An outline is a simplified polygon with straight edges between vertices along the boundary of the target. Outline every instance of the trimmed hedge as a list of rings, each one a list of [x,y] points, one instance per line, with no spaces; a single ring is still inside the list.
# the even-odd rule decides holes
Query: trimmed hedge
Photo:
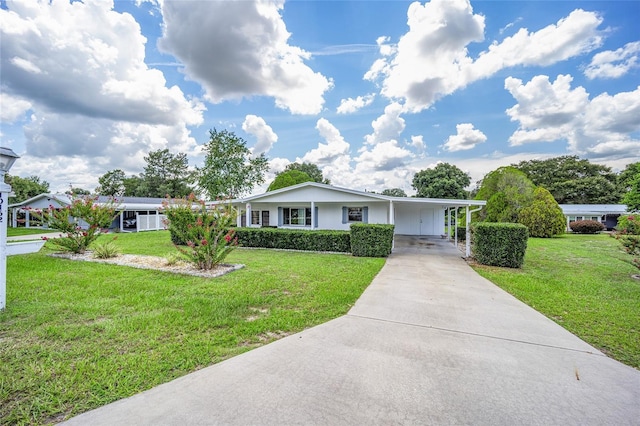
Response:
[[[457,229],[457,235],[458,241],[466,241],[466,227],[460,226],[458,226]],[[451,238],[455,238],[455,229],[452,229],[451,236]]]
[[[237,236],[239,245],[245,247],[285,249],[317,251],[344,252],[350,252],[350,233],[346,231],[316,230],[304,230],[273,228],[262,228],[245,227],[241,228],[236,228],[235,236]]]
[[[510,223],[497,223],[481,222],[472,225],[472,240],[474,256],[478,262],[485,265],[515,268],[520,268],[524,261],[524,257],[527,247],[528,233],[528,229],[525,225]]]
[[[575,233],[582,234],[596,234],[604,230],[605,226],[601,223],[597,221],[591,220],[583,220],[579,221],[574,221],[569,224],[570,229]]]
[[[363,257],[386,257],[391,253],[393,245],[394,229],[394,225],[376,224],[364,224],[358,223],[351,225],[351,252],[354,256]]]

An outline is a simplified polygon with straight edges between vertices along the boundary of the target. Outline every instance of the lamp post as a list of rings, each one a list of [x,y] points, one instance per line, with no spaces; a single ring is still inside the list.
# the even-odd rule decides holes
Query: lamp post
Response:
[[[7,233],[8,209],[8,196],[12,187],[4,182],[5,175],[10,169],[19,156],[9,148],[0,147],[0,310],[4,309],[6,305],[6,255]]]

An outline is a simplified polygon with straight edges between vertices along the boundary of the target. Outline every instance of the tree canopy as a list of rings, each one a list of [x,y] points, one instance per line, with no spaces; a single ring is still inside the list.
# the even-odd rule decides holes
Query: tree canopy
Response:
[[[193,190],[190,184],[192,177],[192,173],[189,169],[187,155],[184,153],[173,154],[167,149],[163,149],[150,152],[144,159],[147,163],[141,176],[142,182],[137,191],[141,196],[152,197],[164,197],[168,195],[175,198],[188,196]]]
[[[126,179],[124,171],[120,169],[115,169],[104,174],[98,179],[99,185],[96,189],[96,193],[100,195],[111,196],[121,196],[125,194],[125,189],[124,180]]]
[[[566,226],[566,220],[561,208],[550,193],[545,188],[538,186],[533,193],[533,199],[531,203],[521,209],[518,215],[518,222],[526,226],[529,230],[529,235],[533,237],[547,238],[564,233]]]
[[[10,204],[19,203],[42,193],[47,193],[49,190],[49,183],[40,179],[39,177],[34,175],[26,178],[5,174],[5,182],[11,186],[12,191],[15,195],[8,198],[8,203]]]
[[[464,172],[456,166],[446,163],[440,163],[435,168],[423,170],[415,174],[412,183],[413,188],[417,191],[416,197],[455,199],[466,199],[468,195],[464,188],[470,185],[470,178],[468,174]]]
[[[475,198],[479,200],[487,200],[487,206],[478,212],[479,219],[490,222],[510,222],[514,223],[518,222],[518,214],[521,208],[528,205],[532,202],[535,186],[522,171],[510,166],[508,167],[502,167],[486,175],[481,182]]]
[[[207,194],[211,198],[234,198],[249,192],[254,186],[264,183],[264,175],[268,170],[268,162],[264,154],[253,158],[243,139],[226,130],[220,131],[213,129],[210,133],[210,141],[203,147],[206,154],[203,168],[198,169],[198,184]]]
[[[310,176],[313,181],[319,183],[330,184],[329,180],[324,178],[322,172],[316,164],[306,162],[300,163],[295,162],[287,165],[282,173],[295,170],[303,172]]]
[[[594,164],[585,159],[581,159],[577,156],[562,156],[543,160],[537,160],[523,161],[513,166],[526,174],[535,185],[545,187],[559,204],[600,204],[619,203],[622,196],[619,189],[617,176],[609,167]]]
[[[287,187],[306,182],[313,182],[314,179],[304,172],[297,170],[289,170],[278,174],[268,187],[267,191],[271,191]]]
[[[385,189],[382,191],[382,195],[398,197],[407,197],[406,193],[403,189],[399,188],[388,188],[390,189]]]

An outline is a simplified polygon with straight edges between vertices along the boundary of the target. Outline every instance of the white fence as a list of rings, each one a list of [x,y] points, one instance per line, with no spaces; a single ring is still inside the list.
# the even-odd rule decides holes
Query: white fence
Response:
[[[136,214],[136,228],[137,232],[157,230],[161,230],[165,229],[164,222],[166,215],[160,214],[150,215],[146,215]]]

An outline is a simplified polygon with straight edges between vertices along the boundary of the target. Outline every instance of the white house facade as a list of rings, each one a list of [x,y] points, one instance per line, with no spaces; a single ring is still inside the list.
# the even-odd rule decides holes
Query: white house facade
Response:
[[[265,193],[231,201],[238,212],[237,226],[295,228],[293,229],[349,230],[352,223],[395,224],[395,233],[401,235],[436,236],[445,235],[445,226],[451,227],[459,209],[464,209],[467,213],[466,218],[470,220],[470,212],[480,210],[487,202],[478,200],[465,200],[395,197],[359,191],[313,182],[307,182]]]
[[[566,219],[567,231],[570,231],[570,223],[582,220],[592,220],[601,222],[605,226],[607,230],[613,230],[617,224],[619,216],[628,213],[628,209],[626,205],[622,204],[559,204]]]

